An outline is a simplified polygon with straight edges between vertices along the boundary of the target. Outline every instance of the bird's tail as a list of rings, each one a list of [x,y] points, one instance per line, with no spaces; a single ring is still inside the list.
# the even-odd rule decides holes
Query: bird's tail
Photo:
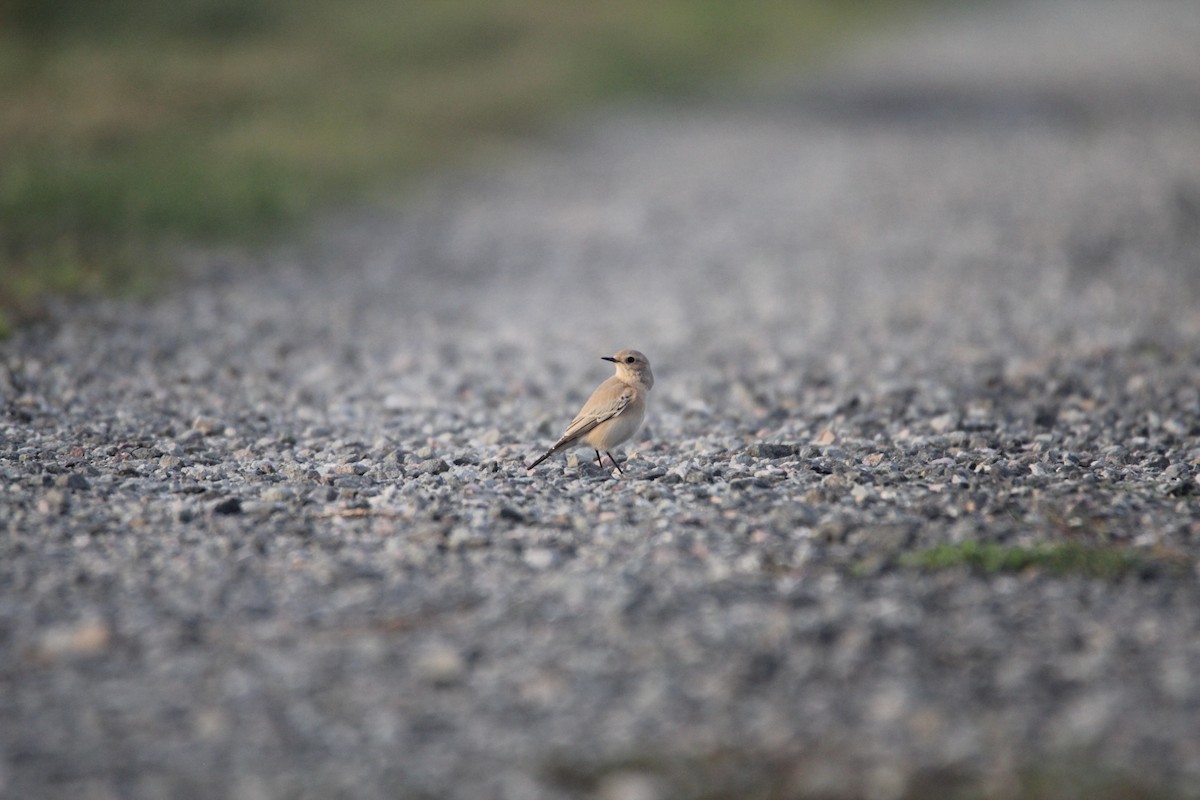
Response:
[[[534,461],[526,466],[526,470],[531,470],[550,457],[568,448],[576,439],[564,437],[548,450]]]
[[[541,463],[555,453],[555,449],[551,448],[531,463],[525,466],[527,470],[532,470]]]
[[[533,462],[526,466],[526,470],[531,470],[550,457],[566,449],[571,446],[577,441],[577,437],[564,435],[547,451]]]

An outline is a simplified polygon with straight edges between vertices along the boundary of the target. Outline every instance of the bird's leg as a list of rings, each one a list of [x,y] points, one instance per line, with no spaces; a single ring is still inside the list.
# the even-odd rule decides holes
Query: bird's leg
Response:
[[[623,475],[623,471],[619,464],[616,460],[611,454],[611,452],[606,451],[606,453],[619,473]]]
[[[602,457],[599,450],[594,450],[597,460],[598,466],[603,469]]]

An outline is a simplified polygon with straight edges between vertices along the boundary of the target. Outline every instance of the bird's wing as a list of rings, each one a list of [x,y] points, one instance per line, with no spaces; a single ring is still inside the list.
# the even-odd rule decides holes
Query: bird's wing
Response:
[[[556,446],[567,443],[587,434],[599,425],[619,415],[632,403],[636,393],[634,388],[619,381],[614,381],[612,385],[606,382],[599,387],[568,427]]]

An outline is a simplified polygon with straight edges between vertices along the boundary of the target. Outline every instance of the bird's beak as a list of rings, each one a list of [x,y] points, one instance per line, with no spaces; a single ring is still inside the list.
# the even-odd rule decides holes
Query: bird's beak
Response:
[[[610,362],[617,363],[617,359],[613,357],[607,356],[603,356],[605,357],[601,357],[602,359]]]

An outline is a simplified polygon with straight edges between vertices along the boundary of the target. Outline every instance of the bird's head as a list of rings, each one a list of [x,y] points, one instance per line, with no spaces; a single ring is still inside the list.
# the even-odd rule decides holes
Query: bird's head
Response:
[[[616,376],[624,382],[632,384],[641,384],[648,389],[652,387],[654,380],[647,357],[639,351],[631,349],[624,349],[611,356],[602,357],[603,359],[614,363],[616,367]]]

